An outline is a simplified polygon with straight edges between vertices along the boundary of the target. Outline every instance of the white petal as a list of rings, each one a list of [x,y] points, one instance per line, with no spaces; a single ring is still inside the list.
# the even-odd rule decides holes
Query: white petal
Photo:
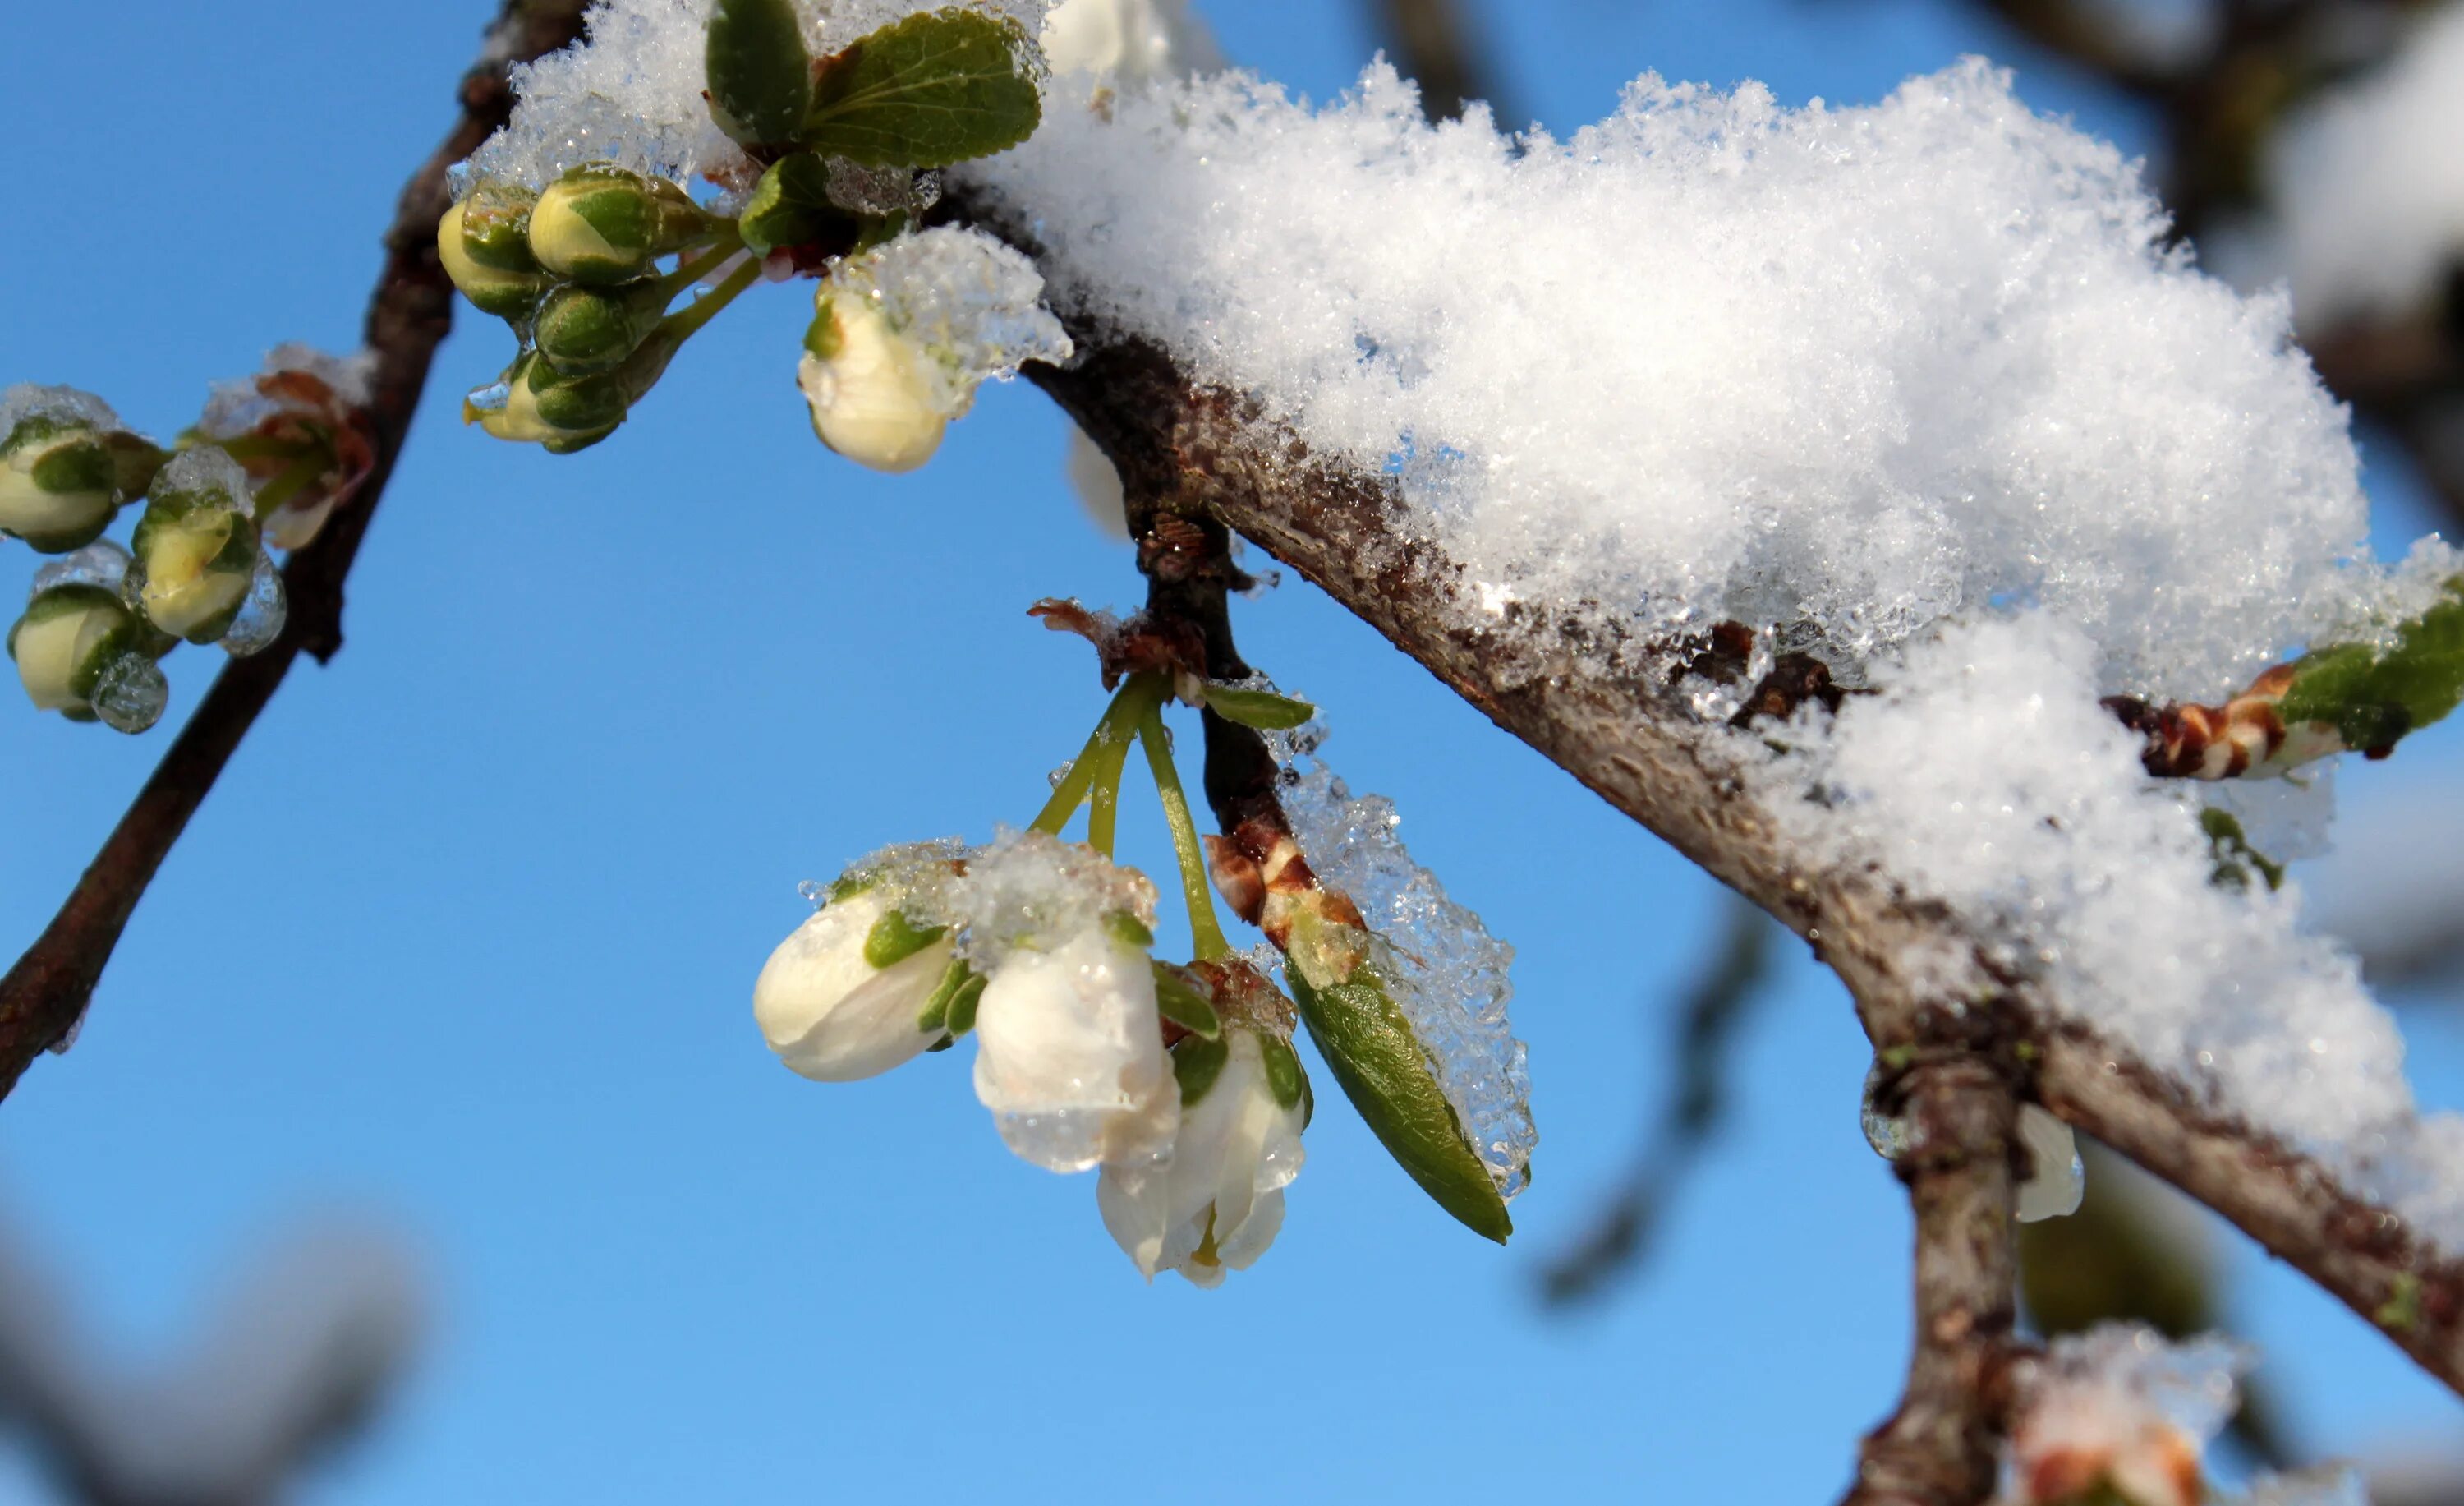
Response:
[[[1019,951],[998,968],[983,994],[977,1020],[976,1089],[1013,1152],[1055,1171],[1081,1171],[1101,1163],[1135,1163],[1166,1153],[1178,1119],[1178,1091],[1162,1045],[1151,972],[1144,953],[1121,949],[1097,928],[1080,934],[1050,952]]]
[[[846,1081],[875,1075],[922,1052],[938,1035],[917,1028],[916,1020],[952,960],[947,944],[929,945],[887,969],[874,969],[864,958],[865,940],[891,903],[869,892],[834,902],[808,919],[774,952],[755,986],[755,1013],[768,1042],[793,1071],[822,1081]]]
[[[1170,1182],[1166,1165],[1148,1164],[1144,1166],[1106,1165],[1101,1168],[1097,1185],[1099,1210],[1108,1231],[1150,1281],[1163,1263],[1161,1253],[1167,1229]]]
[[[2033,1165],[2032,1173],[2017,1187],[2016,1217],[2020,1222],[2034,1222],[2073,1214],[2081,1204],[2084,1188],[2083,1169],[2071,1127],[2035,1103],[2021,1104],[2016,1131]]]

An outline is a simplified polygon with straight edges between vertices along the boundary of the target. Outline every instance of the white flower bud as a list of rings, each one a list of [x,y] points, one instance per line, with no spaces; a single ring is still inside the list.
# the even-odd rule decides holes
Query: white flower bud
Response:
[[[7,646],[29,698],[38,710],[56,711],[75,720],[102,720],[124,733],[143,731],[160,717],[168,689],[145,649],[145,633],[128,608],[110,587],[79,581],[38,590],[8,635]]]
[[[1304,1159],[1300,1137],[1308,1114],[1297,1061],[1287,1042],[1233,1026],[1217,1041],[1189,1036],[1174,1052],[1182,1096],[1181,1118],[1168,1161],[1145,1165],[1106,1165],[1098,1184],[1098,1203],[1107,1229],[1148,1278],[1169,1267],[1201,1287],[1219,1286],[1228,1270],[1244,1270],[1271,1244],[1284,1219],[1284,1188],[1296,1177]]]
[[[184,452],[165,467],[133,537],[129,593],[160,631],[199,644],[214,641],[228,629],[248,597],[259,552],[251,492],[245,473],[219,449],[208,447]]]
[[[799,365],[798,383],[810,408],[815,433],[835,452],[870,468],[894,474],[923,466],[935,451],[948,425],[926,350],[892,328],[886,315],[863,297],[832,296],[825,290],[820,299],[806,353]]]
[[[878,1074],[924,1052],[945,1035],[937,1018],[928,1028],[923,1022],[955,962],[946,934],[914,929],[897,913],[892,896],[869,889],[833,901],[805,921],[775,950],[754,986],[755,1016],[770,1046],[793,1071],[820,1081],[850,1081]]]
[[[1168,1152],[1179,1116],[1179,1092],[1162,1039],[1150,958],[1099,925],[1081,931],[1048,951],[1020,948],[998,965],[983,993],[975,1024],[979,1044],[974,1074],[976,1090],[1013,1153],[1048,1169],[1072,1173],[1102,1163],[1139,1163]]]
[[[0,394],[0,531],[19,537],[40,551],[57,553],[81,546],[102,533],[122,502],[144,489],[163,456],[149,442],[119,429],[117,418],[99,399],[73,388],[21,384]]]

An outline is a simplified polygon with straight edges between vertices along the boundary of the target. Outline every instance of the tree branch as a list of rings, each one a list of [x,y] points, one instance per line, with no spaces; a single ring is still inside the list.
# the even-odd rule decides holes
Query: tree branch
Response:
[[[1486,100],[1501,120],[1510,120],[1465,12],[1465,0],[1370,0],[1373,22],[1394,50],[1396,70],[1419,84],[1423,113],[1433,122],[1457,118],[1475,100]]]
[[[1860,1001],[1894,1000],[1988,1024],[1991,1037],[1970,1047],[2024,1068],[2016,1081],[2060,1116],[2210,1206],[2376,1324],[2436,1378],[2464,1393],[2464,1271],[2312,1160],[2211,1109],[2121,1046],[2067,1019],[2040,982],[2008,975],[1944,908],[1903,897],[1885,874],[1867,869],[1811,870],[1749,794],[1738,740],[1698,721],[1669,685],[1637,672],[1605,671],[1572,639],[1559,655],[1535,661],[1528,618],[1511,643],[1458,600],[1460,569],[1404,528],[1391,481],[1325,464],[1229,394],[1196,389],[1155,347],[1084,325],[1072,331],[1087,358],[1067,371],[1037,367],[1032,374],[1116,461],[1128,492],[1181,518],[1212,520],[1239,532],[1320,587],[1495,721],[1805,938]]]
[[[1912,1063],[1883,1090],[1885,1110],[1896,1109],[1904,1129],[1895,1166],[1909,1194],[1915,1217],[1915,1337],[1903,1401],[1893,1415],[1863,1440],[1855,1482],[1842,1506],[1977,1506],[1993,1493],[2010,1398],[2016,1273],[2013,1152],[2016,1106],[2010,1083],[1996,1065],[1964,1041],[1966,1018],[1913,1008],[1903,994],[1860,1008],[1877,1041],[1898,1039],[1885,1051],[1914,1052]]]
[[[315,541],[293,554],[283,571],[290,601],[289,625],[275,643],[253,656],[229,661],[47,928],[0,982],[0,1097],[4,1097],[36,1055],[66,1038],[80,1018],[130,917],[163,861],[301,652],[326,662],[341,649],[343,585],[408,432],[435,350],[451,327],[453,291],[436,260],[433,228],[450,204],[446,170],[476,148],[508,116],[513,99],[505,70],[577,39],[585,0],[507,0],[480,59],[460,84],[461,119],[407,184],[384,241],[387,255],[365,319],[365,343],[377,355],[369,407],[376,463],[352,503],[339,512]]]

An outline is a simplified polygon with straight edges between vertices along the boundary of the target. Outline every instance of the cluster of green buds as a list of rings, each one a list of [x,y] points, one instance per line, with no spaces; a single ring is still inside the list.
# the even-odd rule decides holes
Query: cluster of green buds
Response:
[[[513,325],[519,349],[499,381],[470,395],[464,416],[493,435],[564,454],[605,440],[654,386],[685,341],[759,277],[830,273],[847,257],[902,238],[937,194],[936,168],[1004,150],[1025,140],[1040,120],[1042,55],[1019,23],[960,6],[909,16],[817,58],[794,0],[715,0],[708,24],[704,77],[714,122],[744,148],[741,157],[710,168],[716,193],[701,203],[681,183],[607,160],[574,166],[535,190],[514,178],[540,170],[536,163],[482,172],[438,224],[438,256],[449,277],[474,305]],[[845,301],[833,319],[826,297],[803,358],[801,379],[825,440],[861,462],[894,471],[922,463],[983,374],[967,365],[979,343],[938,338],[938,366],[928,368],[927,332],[912,333],[874,305]],[[1011,343],[982,356],[987,370],[1006,374],[1019,358],[1067,349],[1055,324],[1042,345]],[[676,300],[697,285],[706,291],[671,313]]]
[[[494,436],[563,454],[592,446],[611,433],[655,383],[692,327],[692,311],[669,319],[671,302],[741,249],[733,226],[697,207],[680,186],[608,164],[575,167],[536,194],[513,183],[481,182],[446,212],[438,227],[439,259],[457,287],[478,307],[512,323],[522,349],[496,385],[472,396],[465,416]],[[663,272],[660,262],[672,255],[680,264]]]
[[[0,532],[18,538],[41,553],[66,553],[98,539],[126,502],[144,494],[166,456],[159,447],[122,427],[106,403],[73,388],[24,384],[0,393]]]

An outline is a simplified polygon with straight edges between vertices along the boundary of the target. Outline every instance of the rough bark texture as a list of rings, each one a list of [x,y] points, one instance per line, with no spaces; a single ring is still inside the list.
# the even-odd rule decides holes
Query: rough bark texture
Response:
[[[436,348],[451,327],[454,294],[435,256],[435,226],[450,203],[445,173],[502,123],[513,103],[505,68],[566,45],[579,35],[584,0],[509,0],[479,62],[460,84],[461,115],[454,127],[403,188],[395,220],[385,236],[385,261],[366,316],[365,343],[378,355],[370,407],[376,464],[356,497],[283,569],[290,603],[289,625],[275,643],[255,655],[228,663],[45,931],[0,982],[0,1096],[5,1096],[36,1055],[64,1039],[78,1022],[124,927],[151,879],[245,735],[303,651],[324,663],[341,649],[343,585],[406,438]]]

